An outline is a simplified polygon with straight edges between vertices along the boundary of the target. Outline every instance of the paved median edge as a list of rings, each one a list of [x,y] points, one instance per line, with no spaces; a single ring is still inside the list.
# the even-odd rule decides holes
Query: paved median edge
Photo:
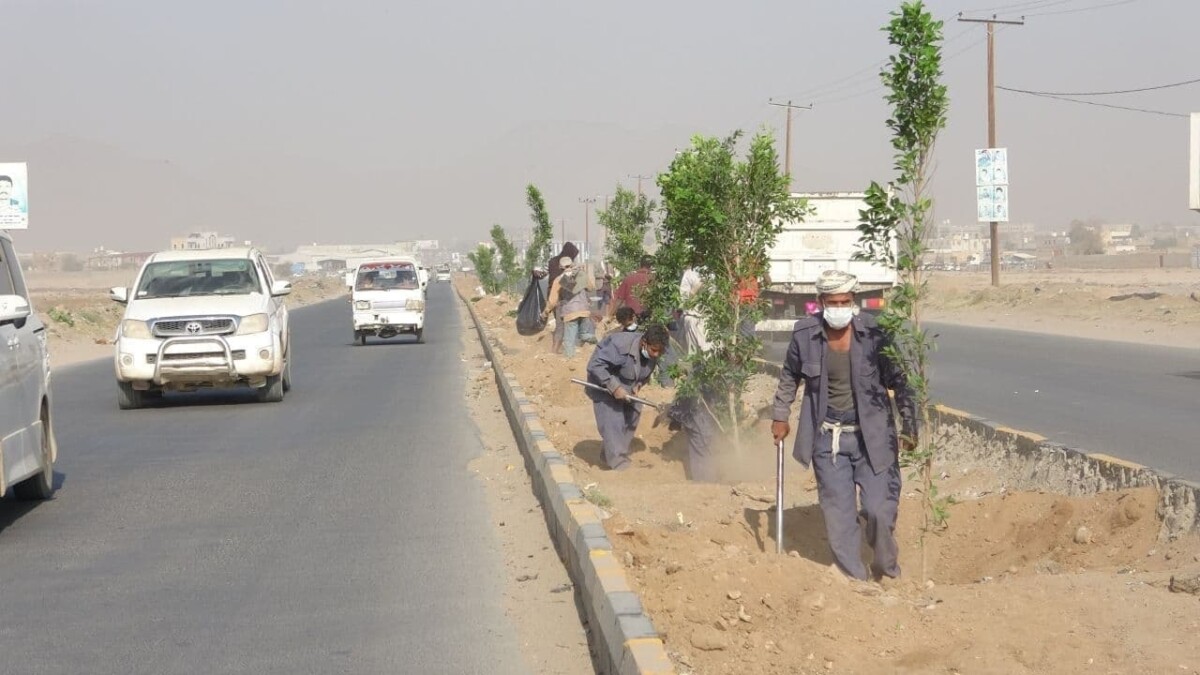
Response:
[[[586,500],[565,459],[548,438],[535,407],[528,399],[516,378],[505,372],[496,357],[492,336],[476,314],[471,302],[456,288],[457,295],[467,309],[494,373],[503,405],[545,515],[552,540],[566,564],[586,614],[600,672],[624,675],[668,675],[676,672],[668,657],[663,643],[613,551],[596,506]]]

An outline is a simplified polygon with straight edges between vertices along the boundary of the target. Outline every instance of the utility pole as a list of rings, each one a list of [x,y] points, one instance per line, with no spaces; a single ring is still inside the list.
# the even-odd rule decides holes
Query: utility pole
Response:
[[[642,181],[647,180],[652,178],[652,176],[636,175],[629,175],[628,177],[632,179],[636,179],[638,182],[637,193],[639,197],[643,194],[642,191]]]
[[[790,193],[791,187],[791,172],[792,164],[791,160],[792,144],[792,110],[799,109],[812,110],[812,104],[806,106],[794,105],[790,100],[786,103],[775,102],[769,99],[768,103],[773,106],[786,108],[787,113],[786,122],[785,145],[785,174],[788,178],[788,188]]]
[[[987,25],[987,73],[988,143],[987,148],[996,148],[995,65],[995,25],[1011,25],[1020,26],[1024,25],[1024,18],[1017,20],[999,20],[995,14],[989,19],[971,19],[965,18],[960,14],[957,21],[967,23],[982,23]],[[1000,254],[999,222],[993,221],[989,223],[991,252],[990,256],[991,278],[991,286],[999,286]]]
[[[595,197],[580,197],[579,202],[585,204],[585,232],[583,258],[584,262],[588,262],[590,258],[590,211],[591,205],[597,201]]]

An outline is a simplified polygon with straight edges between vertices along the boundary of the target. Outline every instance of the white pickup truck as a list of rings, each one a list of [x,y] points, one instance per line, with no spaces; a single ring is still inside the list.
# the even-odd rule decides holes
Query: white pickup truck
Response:
[[[884,307],[886,292],[896,285],[898,278],[896,270],[876,263],[853,259],[858,251],[860,211],[866,209],[865,194],[853,192],[794,193],[793,198],[805,198],[813,211],[802,222],[787,222],[770,253],[769,285],[763,290],[763,297],[771,303],[766,319],[756,325],[757,332],[790,335],[796,319],[818,312],[815,282],[821,272],[828,269],[838,269],[858,276],[860,289],[856,296],[861,307],[867,311],[879,311]]]
[[[171,251],[154,254],[143,266],[132,290],[118,287],[111,290],[111,299],[127,306],[115,340],[114,362],[118,389],[118,404],[121,409],[137,408],[169,391],[191,391],[201,388],[250,387],[256,389],[260,402],[279,402],[291,387],[291,362],[289,314],[283,298],[291,292],[291,282],[276,280],[261,253],[252,247],[193,251]]]

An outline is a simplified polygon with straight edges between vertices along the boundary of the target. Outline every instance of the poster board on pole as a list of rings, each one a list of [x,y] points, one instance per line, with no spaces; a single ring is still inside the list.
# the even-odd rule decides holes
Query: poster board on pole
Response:
[[[979,222],[1009,222],[1009,197],[1008,192],[1009,168],[1006,148],[975,149],[975,167],[977,198],[977,218]]]
[[[23,163],[0,163],[0,230],[21,230],[28,229],[28,192],[27,165]]]

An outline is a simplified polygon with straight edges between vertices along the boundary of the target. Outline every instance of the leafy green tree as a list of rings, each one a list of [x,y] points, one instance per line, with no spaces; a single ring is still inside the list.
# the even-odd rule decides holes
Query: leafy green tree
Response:
[[[534,227],[532,240],[525,254],[525,260],[524,271],[527,276],[531,274],[534,268],[547,264],[549,260],[555,253],[552,249],[553,231],[553,225],[541,192],[535,185],[529,184],[526,189],[526,197]]]
[[[651,227],[653,214],[656,206],[654,201],[619,186],[606,208],[599,211],[596,219],[606,230],[606,261],[615,268],[621,277],[636,270],[639,260],[646,254],[645,241]]]
[[[942,22],[935,20],[920,0],[904,2],[885,28],[890,44],[897,49],[880,75],[889,92],[886,99],[893,109],[886,126],[891,129],[895,176],[889,188],[873,182],[867,191],[867,209],[862,212],[860,257],[887,265],[899,271],[899,282],[878,322],[892,340],[885,356],[904,371],[916,402],[922,430],[920,439],[904,439],[913,448],[903,460],[906,466],[915,468],[920,481],[923,507],[922,548],[922,575],[928,577],[924,541],[930,531],[946,523],[948,501],[939,497],[933,474],[936,437],[930,412],[929,357],[936,344],[922,325],[921,314],[928,293],[921,263],[928,250],[927,239],[933,228],[933,203],[929,189],[935,143],[948,118],[949,100],[942,80]]]
[[[485,291],[490,294],[499,293],[501,286],[500,281],[497,277],[496,252],[490,247],[484,244],[480,244],[475,251],[469,253],[468,257],[475,269],[475,273]]]
[[[1081,221],[1076,220],[1071,223],[1068,235],[1070,242],[1070,248],[1076,255],[1099,255],[1105,252],[1104,241],[1098,226],[1087,224]]]
[[[698,397],[708,405],[716,391],[722,400],[712,402],[711,412],[722,430],[730,433],[736,447],[740,447],[740,428],[746,420],[742,401],[748,381],[756,371],[754,360],[761,347],[759,339],[744,328],[760,320],[764,313],[763,301],[743,302],[738,294],[744,283],[762,281],[769,267],[769,252],[786,220],[802,218],[805,204],[791,198],[787,177],[781,173],[772,137],[761,132],[751,140],[744,159],[738,159],[740,130],[725,139],[695,136],[689,149],[677,155],[667,172],[657,178],[663,197],[663,218],[655,269],[656,281],[649,294],[657,315],[663,319],[673,307],[664,305],[673,298],[668,285],[677,287],[683,266],[694,265],[706,280],[692,304],[705,323],[710,349],[686,356],[678,396]]]
[[[492,228],[490,234],[498,259],[497,282],[503,288],[509,290],[515,289],[522,278],[522,269],[518,260],[518,252],[516,246],[508,237],[503,227],[496,223]]]

